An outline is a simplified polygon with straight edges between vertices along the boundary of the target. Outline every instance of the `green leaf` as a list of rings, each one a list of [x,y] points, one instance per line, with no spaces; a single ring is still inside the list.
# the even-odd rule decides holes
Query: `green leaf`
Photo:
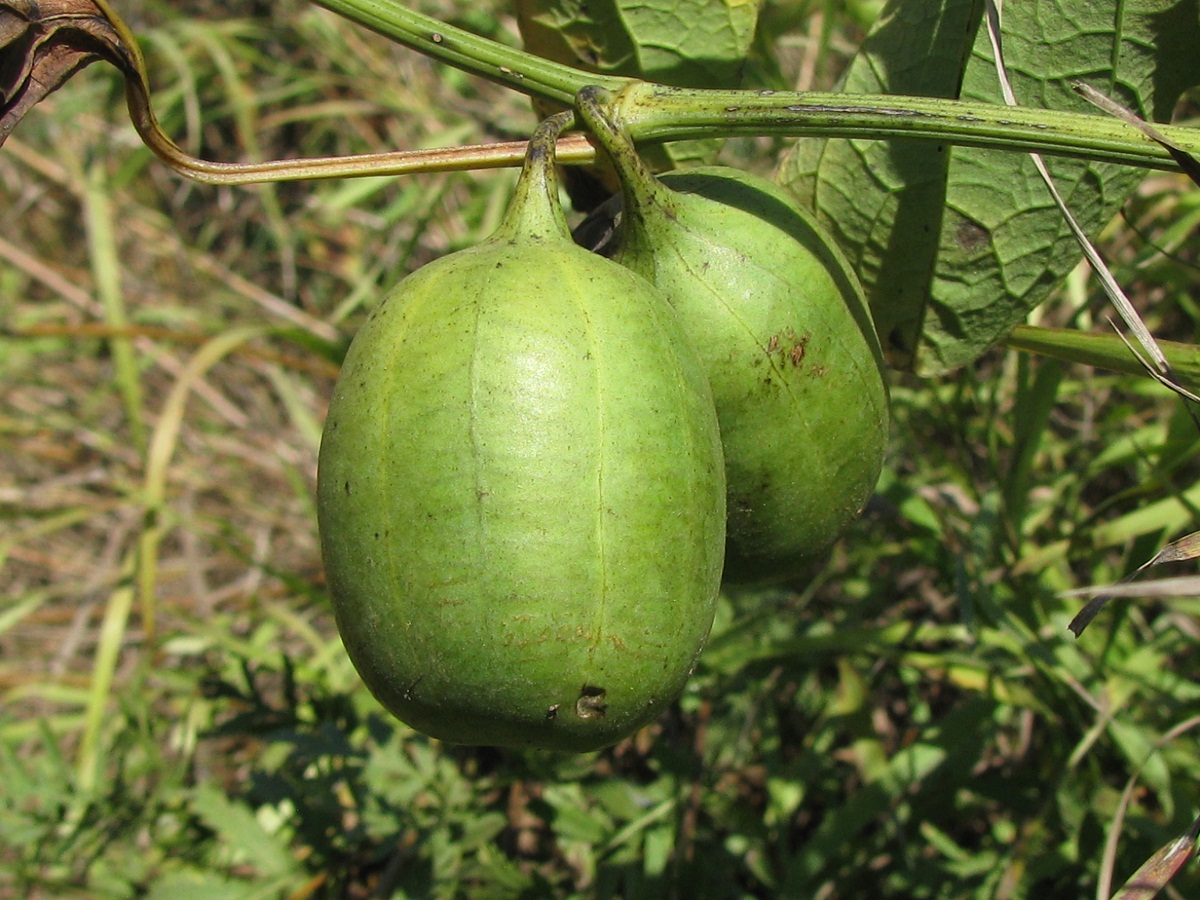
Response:
[[[1047,297],[1081,256],[1027,154],[913,143],[815,140],[799,142],[781,162],[778,178],[811,205],[855,263],[866,288],[890,365],[933,375],[972,362]],[[1077,2],[1009,4],[1004,8],[1003,41],[1006,62],[1018,103],[1041,108],[1095,112],[1070,86],[1082,80],[1155,122],[1167,119],[1183,90],[1200,82],[1200,22],[1196,0],[1133,0],[1119,5]],[[977,0],[892,0],[851,66],[843,88],[849,92],[929,95],[1001,103],[999,83]],[[1045,160],[1067,203],[1087,233],[1095,234],[1109,221],[1139,181],[1141,172],[1129,167],[1057,158]]]
[[[937,258],[937,237],[946,197],[951,148],[920,142],[800,140],[781,161],[777,179],[797,193],[830,230],[854,266],[868,294],[880,339],[891,366],[909,368]],[[941,97],[958,97],[971,43],[982,17],[983,0],[924,0],[892,1],[884,10],[850,66],[841,88],[850,93],[885,93]]]
[[[613,825],[611,819],[600,810],[589,805],[578,785],[556,785],[546,787],[542,799],[554,810],[553,826],[555,832],[561,839],[595,845],[603,843],[612,831]]]
[[[211,900],[218,897],[228,900],[260,900],[263,896],[262,890],[254,885],[229,879],[214,872],[190,869],[179,872],[173,872],[155,883],[147,896],[147,900]]]
[[[288,874],[296,868],[296,863],[283,840],[276,835],[269,834],[248,807],[229,799],[216,787],[210,784],[202,784],[196,788],[193,800],[193,808],[206,825],[219,835],[228,848],[238,859],[251,863],[260,874],[270,876]]]
[[[545,58],[599,74],[629,76],[676,86],[702,88],[731,88],[741,86],[745,62],[753,44],[755,29],[762,0],[515,0],[520,30],[527,50]],[[720,146],[720,140],[681,141],[663,148],[648,148],[647,157],[656,170],[688,163],[711,162]]]
[[[601,74],[638,76],[677,86],[699,87],[737,84],[753,38],[760,3],[756,0],[587,0],[517,0],[516,9],[527,48],[541,55]]]

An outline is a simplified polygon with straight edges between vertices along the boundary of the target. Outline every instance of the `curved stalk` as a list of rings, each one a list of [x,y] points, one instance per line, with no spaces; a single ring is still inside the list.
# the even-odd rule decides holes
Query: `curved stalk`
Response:
[[[176,172],[200,182],[214,184],[246,184],[276,181],[375,175],[393,175],[428,172],[505,167],[522,164],[528,142],[504,142],[448,148],[363,154],[338,157],[274,160],[251,163],[227,163],[200,159],[185,152],[161,128],[151,106],[151,95],[146,66],[135,36],[105,0],[95,0],[120,38],[119,52],[110,59],[126,74],[126,101],[132,124],[147,147]],[[581,134],[561,139],[557,152],[560,162],[588,162],[594,157],[594,150]]]
[[[521,166],[528,146],[526,140],[409,151],[398,151],[330,157],[272,160],[254,163],[226,163],[201,159],[187,154],[164,134],[153,119],[145,120],[139,128],[132,99],[129,109],[140,137],[153,152],[176,172],[201,183],[230,185],[347,177],[399,175]],[[559,162],[565,164],[588,164],[594,159],[594,149],[584,135],[574,134],[560,138],[556,155]]]
[[[175,172],[202,183],[231,185],[341,177],[394,175],[516,166],[523,163],[529,143],[522,141],[432,149],[242,163],[217,162],[194,157],[182,149],[163,131],[153,111],[147,68],[135,35],[106,0],[94,0],[120,39],[107,58],[125,74],[126,104],[132,124],[145,145]],[[593,76],[518,51],[382,0],[356,0],[346,5],[336,1],[326,5],[357,22],[420,50],[438,49],[433,55],[467,70],[520,89],[527,86],[540,97],[559,89],[568,106],[578,86],[598,80]],[[594,150],[583,135],[570,135],[560,138],[555,157],[562,164],[586,164],[594,160]],[[599,79],[617,87],[627,85],[627,79]],[[521,65],[519,73],[508,67],[506,61]]]

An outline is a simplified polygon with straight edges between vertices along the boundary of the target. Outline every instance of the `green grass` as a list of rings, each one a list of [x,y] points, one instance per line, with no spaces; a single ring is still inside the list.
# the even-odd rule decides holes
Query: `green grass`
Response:
[[[233,189],[184,184],[149,157],[124,119],[116,76],[98,66],[81,74],[24,122],[0,153],[0,457],[0,897],[607,897],[986,898],[1095,897],[1106,878],[1116,886],[1197,816],[1197,600],[1114,601],[1077,641],[1066,628],[1082,602],[1060,592],[1127,576],[1167,541],[1198,529],[1198,428],[1173,397],[1147,381],[994,351],[968,370],[935,382],[894,376],[894,446],[874,502],[809,585],[723,597],[710,644],[682,700],[658,722],[610,751],[577,757],[440,746],[389,718],[361,686],[336,637],[320,571],[313,501],[317,441],[340,350],[380,290],[420,264],[490,233],[513,185],[513,173],[438,175]],[[436,66],[297,1],[265,5],[149,3],[132,23],[144,41],[165,129],[189,150],[218,159],[361,152],[524,136],[535,121],[524,99]],[[1196,342],[1198,192],[1181,179],[1155,176],[1110,231],[1104,246],[1158,336]],[[824,21],[783,41],[788,78],[829,79],[852,40],[842,29],[812,65]],[[1041,315],[1045,323],[1102,328],[1105,302],[1077,277]],[[512,41],[502,4],[449,4],[431,10]],[[1175,897],[1195,895],[1200,879],[1188,871],[1174,881]]]

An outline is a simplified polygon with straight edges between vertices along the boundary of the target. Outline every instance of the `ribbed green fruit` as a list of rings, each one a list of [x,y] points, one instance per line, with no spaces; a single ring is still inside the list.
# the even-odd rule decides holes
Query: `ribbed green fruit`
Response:
[[[881,352],[858,280],[827,236],[784,189],[765,179],[723,166],[691,169],[654,179],[602,107],[584,93],[581,108],[622,178],[624,203],[620,245],[615,259],[653,282],[666,294],[701,356],[712,387],[724,442],[728,489],[726,583],[779,580],[802,572],[824,553],[849,522],[858,515],[877,482],[888,439],[888,401]]]
[[[716,417],[704,372],[666,299],[639,275],[573,245],[556,198],[551,152],[544,136],[535,141],[504,225],[484,243],[427,265],[402,281],[376,308],[350,347],[331,402],[319,456],[318,509],[325,567],[344,644],[369,689],[396,716],[425,733],[450,742],[589,750],[611,744],[652,720],[680,693],[707,636],[720,583],[725,523],[724,467]]]

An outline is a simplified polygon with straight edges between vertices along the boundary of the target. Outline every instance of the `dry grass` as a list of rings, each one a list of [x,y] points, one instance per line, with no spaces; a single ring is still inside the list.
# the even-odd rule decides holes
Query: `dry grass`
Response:
[[[0,592],[25,614],[0,636],[0,683],[14,715],[73,713],[94,671],[101,622],[114,592],[125,582],[146,514],[146,441],[174,423],[162,419],[164,401],[202,344],[241,325],[283,325],[337,348],[384,284],[489,230],[511,178],[505,173],[222,190],[182,183],[145,154],[123,115],[116,76],[93,66],[35,111],[0,153],[0,203],[11,226],[0,239],[0,313],[6,326],[0,349],[0,451],[7,463],[0,474]],[[160,114],[182,144],[216,159],[356,152],[513,136],[533,122],[525,102],[481,83],[464,88],[434,65],[322,12],[289,3],[260,19],[215,4],[193,4],[195,19],[151,8],[138,26],[161,94]],[[250,613],[266,597],[296,602],[330,636],[330,621],[303,593],[321,579],[313,505],[316,446],[337,364],[277,336],[237,347],[195,383],[171,451],[154,601],[158,646],[220,611]],[[149,637],[135,618],[126,634],[121,672],[135,665]],[[111,251],[88,233],[89,214],[103,217],[93,231],[112,235]],[[103,279],[115,279],[118,307],[105,302]],[[132,357],[132,380],[120,371],[119,354]]]

